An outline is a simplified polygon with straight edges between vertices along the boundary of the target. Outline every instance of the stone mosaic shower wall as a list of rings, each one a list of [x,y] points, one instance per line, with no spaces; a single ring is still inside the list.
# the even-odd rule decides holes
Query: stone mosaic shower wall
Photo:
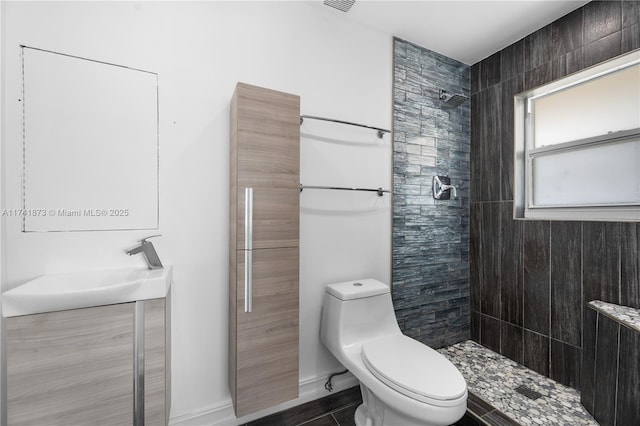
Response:
[[[455,343],[469,338],[469,222],[470,144],[470,100],[453,109],[443,109],[438,90],[443,89],[450,94],[460,93],[469,96],[470,82],[470,70],[467,65],[400,39],[394,39],[393,128],[394,132],[393,235],[393,267],[392,274],[394,307],[399,324],[404,333],[432,347],[439,347]],[[432,177],[437,174],[449,176],[458,190],[456,199],[434,200],[431,194]]]

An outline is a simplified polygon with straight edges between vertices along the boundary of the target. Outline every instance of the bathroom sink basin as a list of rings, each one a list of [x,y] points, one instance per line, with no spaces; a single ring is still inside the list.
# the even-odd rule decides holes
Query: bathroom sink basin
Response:
[[[165,297],[172,282],[172,266],[161,269],[150,270],[137,268],[102,270],[44,275],[25,283],[2,294],[2,316],[8,317],[112,304]]]

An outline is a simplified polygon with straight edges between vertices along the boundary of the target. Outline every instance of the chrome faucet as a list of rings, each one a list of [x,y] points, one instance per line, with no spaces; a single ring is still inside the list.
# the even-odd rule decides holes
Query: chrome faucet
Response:
[[[149,269],[159,269],[164,268],[153,245],[148,239],[161,236],[162,235],[154,235],[152,236],[146,237],[140,240],[140,245],[129,250],[126,250],[126,253],[131,256],[142,252],[144,258],[147,263]]]

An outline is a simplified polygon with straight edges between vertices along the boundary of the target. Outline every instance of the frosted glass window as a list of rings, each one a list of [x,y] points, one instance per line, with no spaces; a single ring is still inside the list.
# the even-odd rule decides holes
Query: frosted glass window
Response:
[[[605,75],[534,100],[534,147],[546,146],[640,127],[640,64]]]
[[[640,50],[636,50],[520,94],[514,96],[514,218],[553,220],[640,221]]]
[[[533,188],[533,205],[540,207],[551,206],[576,206],[591,205],[636,204],[640,203],[640,139],[626,142],[555,153],[534,158],[532,162]]]

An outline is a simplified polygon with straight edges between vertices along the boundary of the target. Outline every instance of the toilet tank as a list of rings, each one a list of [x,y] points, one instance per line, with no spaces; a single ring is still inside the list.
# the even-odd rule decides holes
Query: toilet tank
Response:
[[[358,343],[388,334],[400,333],[392,303],[389,286],[375,279],[363,279],[327,285],[324,296],[321,321],[321,340],[329,350],[335,354],[335,349]]]

